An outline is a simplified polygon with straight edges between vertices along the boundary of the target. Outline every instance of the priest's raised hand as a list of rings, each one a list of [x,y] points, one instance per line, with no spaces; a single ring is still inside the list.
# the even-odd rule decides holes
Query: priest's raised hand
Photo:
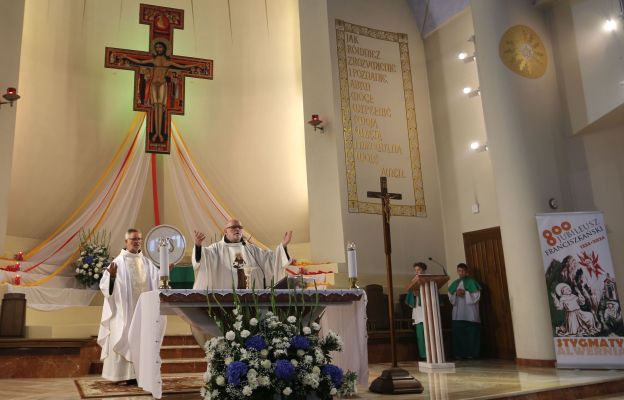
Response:
[[[229,289],[233,287],[242,288],[246,287],[244,280],[246,279],[235,267],[234,261],[242,258],[244,267],[251,269],[249,286],[257,288],[263,288],[272,281],[277,281],[286,275],[285,269],[291,262],[286,248],[292,239],[292,231],[286,232],[278,246],[273,250],[262,248],[251,242],[243,237],[244,228],[240,221],[235,219],[229,219],[223,229],[223,236],[221,240],[207,246],[201,247],[207,235],[200,231],[194,231],[195,244],[192,259],[196,277],[193,288],[201,290],[210,289]],[[240,261],[236,261],[236,266],[240,267]]]

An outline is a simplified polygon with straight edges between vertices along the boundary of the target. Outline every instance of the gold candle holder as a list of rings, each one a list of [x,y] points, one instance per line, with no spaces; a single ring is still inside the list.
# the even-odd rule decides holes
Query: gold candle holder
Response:
[[[350,284],[350,288],[353,289],[360,289],[358,285],[357,286],[358,278],[356,277],[350,277],[349,280]]]
[[[163,276],[159,278],[159,289],[171,289],[170,282],[170,280],[168,276]]]

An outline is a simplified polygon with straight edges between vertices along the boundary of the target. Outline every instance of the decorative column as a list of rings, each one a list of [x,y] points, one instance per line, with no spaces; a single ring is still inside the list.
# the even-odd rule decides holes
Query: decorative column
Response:
[[[561,108],[548,29],[541,9],[532,6],[530,1],[504,0],[472,0],[471,4],[475,30],[479,77],[489,148],[494,174],[511,307],[518,364],[535,365],[549,365],[554,358],[554,351],[545,281],[536,225],[535,213],[549,212],[549,198],[555,198],[565,207],[565,198],[561,197],[566,186],[562,184],[565,173],[561,164],[563,147]],[[515,39],[501,42],[506,33]],[[525,64],[517,63],[522,58]]]

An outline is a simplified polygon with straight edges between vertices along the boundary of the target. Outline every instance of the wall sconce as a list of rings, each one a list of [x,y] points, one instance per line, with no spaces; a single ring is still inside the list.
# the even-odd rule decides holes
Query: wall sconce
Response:
[[[0,101],[0,108],[2,104],[8,104],[12,107],[14,102],[18,100],[20,97],[17,93],[17,92],[16,88],[8,87],[6,93],[1,96],[8,101]]]
[[[323,122],[320,118],[318,114],[313,114],[310,121],[307,123],[314,127],[314,130],[320,130],[322,134],[324,131]]]
[[[624,0],[619,0],[618,4],[620,11],[617,17],[612,17],[606,20],[603,24],[603,29],[607,32],[613,32],[617,30],[621,22],[624,18]]]
[[[488,150],[488,146],[487,143],[482,144],[477,141],[470,143],[470,149],[475,152],[481,152],[486,151]]]
[[[481,96],[480,95],[480,88],[478,88],[474,89],[470,87],[464,87],[462,91],[463,91],[463,93],[469,97]]]
[[[467,63],[472,62],[476,60],[476,56],[475,54],[469,55],[468,53],[464,52],[460,52],[457,56],[458,59],[464,61],[464,63]]]

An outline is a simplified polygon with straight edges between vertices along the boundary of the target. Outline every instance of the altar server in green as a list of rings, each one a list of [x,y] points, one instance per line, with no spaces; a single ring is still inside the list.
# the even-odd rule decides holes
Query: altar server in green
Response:
[[[413,325],[415,330],[419,355],[421,359],[426,359],[426,351],[423,322],[424,320],[424,315],[421,298],[419,293],[412,290],[409,290],[405,301],[408,306],[412,307],[412,313]],[[415,274],[418,275],[425,273],[427,266],[424,262],[416,262],[413,266]]]
[[[456,359],[474,359],[479,357],[480,353],[480,336],[481,322],[479,312],[479,303],[481,291],[481,287],[478,282],[469,276],[469,267],[464,263],[459,263],[457,267],[458,278],[450,284],[448,291],[450,301],[453,306],[452,315],[452,322],[453,354]]]

